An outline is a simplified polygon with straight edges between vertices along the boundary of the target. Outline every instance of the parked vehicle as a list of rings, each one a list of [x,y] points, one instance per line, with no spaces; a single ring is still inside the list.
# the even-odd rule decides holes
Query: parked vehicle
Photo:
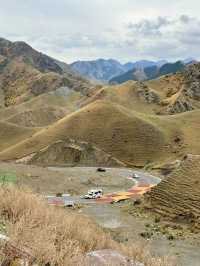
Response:
[[[93,190],[89,190],[87,194],[82,197],[85,199],[96,199],[102,197],[103,193],[103,190],[101,189],[91,189]]]
[[[106,169],[105,168],[99,167],[98,169],[97,167],[97,172],[106,172]]]
[[[64,203],[64,207],[69,207],[74,208],[75,206],[75,205],[74,201],[66,200]]]
[[[137,179],[140,177],[137,173],[133,173],[132,178]]]

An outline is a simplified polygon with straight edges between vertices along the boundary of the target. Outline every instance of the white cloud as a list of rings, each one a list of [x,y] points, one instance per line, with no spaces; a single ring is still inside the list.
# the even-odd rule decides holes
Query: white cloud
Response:
[[[179,58],[192,57],[200,58],[198,48],[200,40],[200,20],[197,19],[200,7],[200,3],[195,0],[170,0],[166,1],[154,0],[55,0],[0,0],[1,7],[0,12],[0,31],[2,36],[12,40],[24,40],[43,52],[68,62],[79,59],[91,59],[99,57],[111,58],[116,58],[124,61],[134,60],[142,58],[153,59],[166,58],[175,60]]]

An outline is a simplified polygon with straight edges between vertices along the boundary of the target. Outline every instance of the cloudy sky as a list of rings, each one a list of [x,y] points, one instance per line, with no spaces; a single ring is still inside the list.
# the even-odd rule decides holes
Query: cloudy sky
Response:
[[[200,19],[199,15],[200,5],[200,0],[88,0],[0,0],[0,36],[12,40],[22,40],[27,42],[37,49],[54,57],[62,60],[66,62],[71,62],[79,59],[84,60],[99,58],[113,58],[121,60],[122,62],[143,59],[161,59],[176,60],[182,58],[194,57],[200,60]]]

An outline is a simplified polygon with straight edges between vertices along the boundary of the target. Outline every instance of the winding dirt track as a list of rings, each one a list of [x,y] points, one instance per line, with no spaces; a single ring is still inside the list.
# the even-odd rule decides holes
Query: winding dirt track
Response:
[[[132,198],[136,198],[140,197],[148,191],[153,187],[157,185],[161,180],[159,178],[149,174],[150,173],[139,171],[133,171],[132,169],[120,168],[104,168],[106,169],[106,173],[109,175],[113,172],[121,177],[125,179],[130,179],[134,182],[134,186],[133,186],[127,190],[109,193],[98,199],[94,200],[88,200],[82,199],[78,196],[66,196],[62,198],[53,197],[49,198],[49,204],[54,205],[65,205],[65,203],[71,201],[77,204],[111,203],[117,202],[128,199]],[[49,167],[51,168],[48,168],[54,171],[64,171],[66,168]],[[89,167],[77,167],[77,171],[83,170],[87,171]],[[96,172],[97,167],[90,167],[90,170],[92,170]],[[137,174],[138,178],[136,179],[132,178],[133,174]]]

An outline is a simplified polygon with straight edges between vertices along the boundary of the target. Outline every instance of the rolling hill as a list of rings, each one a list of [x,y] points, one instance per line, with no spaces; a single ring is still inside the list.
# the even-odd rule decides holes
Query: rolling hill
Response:
[[[200,64],[195,64],[188,66],[180,73],[165,75],[156,79],[144,81],[130,81],[119,85],[93,86],[87,81],[72,72],[68,65],[39,53],[24,43],[13,43],[0,39],[0,46],[1,63],[0,74],[1,85],[0,90],[0,99],[2,106],[0,110],[1,135],[0,142],[0,160],[15,160],[34,155],[36,156],[32,163],[45,162],[45,157],[50,162],[56,163],[57,158],[64,164],[63,156],[75,158],[73,154],[82,149],[81,143],[85,142],[92,149],[86,149],[81,156],[83,163],[92,156],[99,162],[97,154],[104,154],[106,159],[112,157],[126,165],[142,167],[150,163],[157,164],[183,157],[187,153],[200,153],[199,136],[200,88]],[[159,68],[160,73],[166,74],[169,68],[174,72],[181,63],[164,65]],[[65,139],[70,139],[77,144],[71,155],[71,148],[65,151],[65,147],[72,146]]]
[[[19,142],[2,147],[0,155],[1,160],[19,159],[31,154],[40,152],[43,149],[49,147],[58,141],[63,141],[67,138],[77,141],[84,141],[121,161],[125,164],[131,166],[137,166],[141,167],[149,163],[160,163],[178,158],[182,158],[185,154],[190,153],[198,154],[200,151],[200,145],[198,140],[200,136],[200,126],[199,122],[200,102],[198,97],[199,79],[199,64],[190,66],[182,73],[174,75],[166,76],[150,81],[142,82],[136,82],[132,81],[116,86],[107,86],[95,90],[87,96],[75,93],[69,97],[68,92],[61,90],[40,95],[30,101],[34,111],[36,102],[38,107],[45,101],[52,104],[52,110],[58,108],[66,109],[66,112],[62,118],[56,121],[50,119],[48,127],[36,128],[37,132],[29,137],[20,138]],[[25,113],[29,119],[28,103],[25,103],[21,105],[9,107],[10,113],[8,121],[18,124],[20,119]],[[30,125],[38,126],[34,121],[40,122],[40,119],[48,119],[48,115],[37,119],[37,112],[35,112],[35,118],[31,117]],[[24,111],[14,116],[12,108],[15,110],[23,105]],[[184,100],[188,105],[192,105],[192,108],[188,110]],[[27,122],[21,125],[28,125],[30,120],[23,119]],[[42,121],[41,125],[44,126],[47,121]],[[60,93],[62,95],[61,99],[57,98]],[[63,105],[58,103],[62,99]],[[0,117],[5,115],[0,112]],[[66,97],[66,101],[62,97]],[[3,108],[2,112],[6,112]]]
[[[165,75],[156,79],[151,80],[142,82],[131,81],[118,85],[111,85],[105,86],[98,90],[93,91],[93,94],[89,98],[85,99],[81,102],[82,106],[92,102],[99,99],[104,100],[108,100],[119,104],[134,111],[150,114],[164,115],[180,113],[194,110],[200,108],[200,99],[199,90],[200,82],[199,77],[200,65],[198,64],[186,66],[185,70],[179,73],[171,75]]]
[[[165,160],[169,157],[175,158],[181,156],[191,148],[195,150],[199,149],[199,145],[195,145],[195,141],[199,138],[199,134],[197,130],[192,141],[187,133],[187,127],[180,130],[180,125],[184,123],[189,123],[194,130],[196,130],[195,126],[198,126],[198,119],[199,113],[194,113],[187,114],[187,118],[183,117],[168,117],[149,116],[132,111],[121,106],[107,101],[96,101],[65,117],[47,128],[40,131],[31,137],[5,150],[0,153],[0,159],[5,160],[18,159],[38,151],[53,143],[53,142],[67,138],[84,141],[95,145],[104,151],[126,164],[131,165],[143,166],[147,163],[152,162],[159,162]]]

